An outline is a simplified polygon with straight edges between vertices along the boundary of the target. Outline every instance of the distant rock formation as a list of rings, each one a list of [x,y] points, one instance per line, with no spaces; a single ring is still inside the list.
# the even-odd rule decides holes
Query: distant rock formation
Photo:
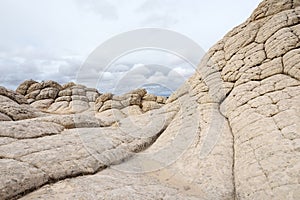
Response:
[[[300,199],[299,167],[300,163],[300,45],[300,0],[264,0],[245,23],[233,29],[206,54],[199,66],[196,73],[168,99],[147,94],[145,90],[139,89],[120,96],[109,94],[101,94],[95,90],[71,83],[62,86],[52,81],[38,83],[34,81],[26,81],[14,92],[0,87],[0,177],[0,199],[20,198],[25,199],[247,199]]]
[[[44,113],[59,114],[72,114],[90,112],[96,112],[96,117],[101,119],[101,126],[109,126],[130,115],[139,115],[151,110],[160,108],[166,103],[166,97],[156,96],[152,94],[147,94],[146,89],[137,89],[120,96],[114,95],[110,93],[102,94],[97,91],[97,89],[91,88],[71,82],[64,85],[61,85],[54,81],[49,81],[37,82],[33,80],[26,80],[18,87],[16,91],[23,100],[23,103],[29,104]]]

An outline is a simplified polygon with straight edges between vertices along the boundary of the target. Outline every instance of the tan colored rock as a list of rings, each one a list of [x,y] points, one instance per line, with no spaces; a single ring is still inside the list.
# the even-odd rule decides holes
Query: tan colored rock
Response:
[[[157,109],[161,107],[161,105],[154,101],[149,101],[143,100],[142,103],[142,108],[143,112],[146,112],[150,110]]]
[[[137,90],[133,90],[129,92],[127,93],[129,94],[138,94],[142,99],[147,93],[146,89],[135,89]]]
[[[96,172],[113,163],[118,163],[122,160],[131,156],[133,150],[135,151],[142,150],[148,146],[141,145],[145,143],[150,144],[157,136],[163,127],[158,123],[157,126],[146,126],[147,129],[137,128],[141,131],[139,135],[131,135],[131,131],[134,131],[136,127],[129,124],[130,121],[123,121],[122,129],[110,128],[90,128],[81,128],[66,130],[59,134],[30,139],[13,141],[4,145],[0,145],[0,157],[7,159],[18,160],[24,163],[23,173],[31,172],[25,167],[27,163],[37,169],[47,174],[44,181],[40,182],[27,181],[28,179],[23,179],[24,176],[13,173],[5,173],[5,180],[10,180],[15,179],[18,184],[14,185],[9,181],[1,182],[2,186],[1,195],[7,198],[13,197],[17,195],[21,195],[23,191],[29,189],[23,185],[29,185],[28,188],[37,188],[45,183],[49,183],[54,180],[55,181],[69,177],[75,177],[84,174],[91,174]],[[39,118],[33,121],[39,122],[39,120],[57,120],[58,118],[53,116],[53,118]],[[0,165],[0,170],[4,171],[8,167],[5,165]],[[9,188],[13,186],[18,188],[12,193]],[[163,122],[159,116],[156,122]],[[149,119],[147,123],[144,119],[143,121],[145,125],[149,124]],[[146,115],[139,118],[148,119]],[[86,121],[84,118],[82,122]],[[171,114],[168,118],[172,116]],[[13,152],[13,150],[18,150]]]
[[[111,109],[121,109],[125,107],[120,103],[122,102],[111,100],[107,100],[109,101],[105,101],[103,105],[99,110],[99,112],[101,112]]]
[[[62,115],[54,115],[56,114],[34,119],[34,121],[39,122],[50,122],[58,124],[66,128],[66,129],[81,128],[91,128],[100,127],[101,125],[101,121],[100,121],[95,117],[97,116],[86,114],[80,114]]]
[[[73,99],[69,104],[69,110],[70,110],[74,113],[80,113],[85,111],[89,109],[90,107],[87,99],[84,100],[86,101],[75,99]]]
[[[57,97],[59,90],[57,88],[47,87],[49,88],[45,88],[40,91],[40,93],[36,96],[36,100],[49,99],[53,99],[53,100]]]
[[[20,120],[37,117],[38,116],[35,109],[34,108],[29,106],[30,105],[23,104],[19,104],[16,102],[5,96],[0,95],[0,113],[2,113],[6,115],[10,118],[14,120]]]
[[[73,111],[69,109],[69,104],[71,104],[67,101],[58,101],[60,102],[56,102],[52,104],[51,105],[47,110],[47,112],[52,113],[68,114],[72,114],[74,113]]]
[[[296,49],[289,52],[283,56],[283,68],[284,73],[288,74],[293,77],[297,79],[298,80],[300,80],[300,63],[298,62],[300,58],[300,50],[298,49]]]
[[[42,88],[43,90],[43,85],[40,83],[36,82],[36,83],[31,84],[29,88],[27,90],[27,94],[29,94],[33,92],[34,91],[39,90],[39,92]]]
[[[62,88],[61,85],[54,81],[46,81],[39,83],[35,83],[30,86],[27,91],[27,94],[32,92],[36,90],[39,90],[50,87],[51,88],[55,88],[59,90],[63,89]]]
[[[49,108],[54,101],[53,99],[42,99],[44,100],[39,100],[32,103],[31,102],[31,106],[32,106],[40,110],[45,110]]]
[[[133,106],[128,106],[124,108],[120,111],[123,111],[121,112],[128,116],[139,115],[141,115],[143,113],[140,107],[136,105],[131,105]]]
[[[137,112],[141,109],[138,105],[131,106],[129,95],[137,95],[141,100],[146,94],[145,90],[136,90],[122,96],[102,95],[96,99],[95,105],[96,111],[90,109],[91,104],[81,100],[55,102],[49,107],[48,112],[76,112],[83,112],[73,115],[61,113],[57,115],[50,114],[18,122],[5,122],[0,139],[0,177],[0,198],[10,199],[29,191],[22,199],[170,199],[299,199],[300,128],[300,84],[298,63],[300,5],[299,1],[287,0],[264,0],[247,21],[235,28],[207,52],[193,76],[167,99],[165,106],[153,101],[142,101],[143,107],[151,107],[153,103],[162,107],[142,114],[131,114],[130,108]],[[6,90],[2,90],[0,102],[4,105],[22,106],[15,99],[12,92],[8,97]],[[44,137],[42,128],[28,126],[28,121],[45,126],[54,123],[60,128],[51,131]],[[40,85],[33,86],[32,90],[41,90]],[[79,109],[74,109],[75,102],[78,101]],[[84,86],[75,87],[88,91]],[[19,134],[28,137],[18,139]],[[8,166],[14,171],[7,171]]]
[[[146,200],[159,199],[175,199],[196,200],[200,199],[198,197],[187,193],[188,191],[178,189],[170,187],[167,185],[162,186],[155,178],[149,177],[150,178],[141,177],[136,174],[128,174],[120,172],[116,170],[109,169],[101,173],[89,177],[85,176],[59,183],[53,188],[49,186],[44,187],[43,190],[38,191],[28,195],[21,199],[36,199],[40,198],[45,199],[54,199],[58,197],[45,191],[54,189],[56,191],[63,197],[67,199],[73,198],[78,199],[142,199]],[[104,187],[99,187],[98,185],[102,185]],[[127,187],[123,187],[124,185],[128,185]],[[93,191],[87,193],[86,191]],[[185,188],[189,188],[188,186]]]
[[[5,180],[5,182],[0,181],[0,189],[1,187],[0,198],[3,199],[8,199],[21,193],[31,189],[36,188],[43,184],[47,182],[48,178],[47,174],[41,170],[25,162],[20,161],[13,159],[0,159],[0,180]]]
[[[8,90],[5,88],[0,86],[0,95],[10,98],[13,102],[14,101],[19,104],[27,104],[27,100],[24,97],[24,96],[17,93],[13,91],[9,90]]]
[[[0,113],[0,121],[12,121],[12,119],[10,117],[3,113]]]
[[[73,82],[68,82],[70,83],[67,83],[63,85],[62,86],[62,90],[66,90],[64,89],[70,88],[74,86],[75,86],[77,85]]]
[[[165,104],[167,99],[166,97],[161,96],[157,96],[156,102],[161,104]]]
[[[151,94],[145,94],[142,99],[146,101],[156,101],[157,99],[157,97],[155,95]]]
[[[72,98],[71,96],[62,96],[57,98],[56,97],[55,102],[58,102],[65,101],[69,102],[73,99]]]
[[[95,103],[97,104],[99,102],[104,102],[112,99],[113,95],[110,93],[105,93],[107,94],[103,94],[101,95],[97,98]]]
[[[71,97],[72,101],[76,101],[76,100],[85,102],[89,102],[88,98],[85,96],[76,95],[72,95]]]
[[[107,110],[100,112],[95,115],[95,117],[101,121],[101,126],[106,127],[110,126],[117,122],[118,122],[122,119],[126,117],[126,115],[124,113],[117,109],[111,109]]]
[[[294,34],[292,29],[290,28],[284,28],[279,30],[266,41],[265,46],[267,57],[272,59],[273,58],[281,56],[288,52],[290,50],[294,49],[297,45],[299,39],[297,35]]]
[[[89,102],[95,102],[96,100],[100,95],[97,91],[86,91],[86,97],[87,97]]]
[[[127,99],[126,99],[120,102],[123,104],[123,105],[127,107],[128,106],[132,105],[136,105],[140,106],[141,104],[141,96],[137,94],[130,94],[125,96],[127,96]]]
[[[17,89],[16,88],[16,92],[22,95],[26,95],[27,93],[28,88],[33,84],[38,82],[34,81],[35,80],[27,80],[25,81],[19,85]]]
[[[72,90],[68,88],[67,89],[61,90],[58,95],[59,97],[68,96],[72,96]]]
[[[84,88],[76,86],[73,86],[72,89],[72,95],[85,96],[86,94],[86,92]]]
[[[31,99],[35,100],[38,95],[40,94],[41,90],[39,89],[36,90],[31,92],[25,95],[25,98],[30,99]]]
[[[1,126],[0,127],[0,136],[3,137],[8,137],[18,139],[23,139],[40,137],[50,135],[58,134],[63,131],[64,127],[60,125],[54,123],[48,122],[38,122],[31,120],[21,120],[23,121],[11,122],[0,122]]]

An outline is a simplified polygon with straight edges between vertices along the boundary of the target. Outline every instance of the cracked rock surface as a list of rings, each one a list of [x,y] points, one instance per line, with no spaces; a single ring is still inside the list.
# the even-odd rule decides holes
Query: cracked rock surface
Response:
[[[235,28],[209,50],[202,60],[194,75],[171,96],[167,99],[148,94],[141,88],[123,95],[101,94],[96,90],[72,83],[61,85],[52,81],[38,83],[32,80],[23,82],[15,93],[0,86],[0,199],[167,199],[250,199],[286,199],[293,200],[300,199],[300,22],[300,2],[296,0],[264,0],[246,22]]]

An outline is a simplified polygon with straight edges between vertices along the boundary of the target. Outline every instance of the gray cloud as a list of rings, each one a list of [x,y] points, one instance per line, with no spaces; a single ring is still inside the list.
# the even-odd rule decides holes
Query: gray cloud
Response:
[[[76,73],[79,67],[79,64],[77,60],[68,59],[64,60],[62,59],[58,60],[48,59],[49,60],[43,59],[33,60],[29,59],[21,58],[23,59],[17,58],[9,58],[5,59],[0,57],[0,85],[3,85],[11,89],[14,89],[22,82],[27,79],[32,79],[40,81],[45,80],[53,80],[62,83],[64,83],[76,80]]]
[[[120,58],[107,69],[88,69],[80,72],[80,66],[91,52],[99,45],[114,35],[137,28],[148,27],[167,28],[183,34],[192,39],[206,50],[232,28],[245,20],[261,0],[247,1],[230,0],[226,1],[209,1],[187,0],[183,1],[163,0],[133,0],[129,1],[117,0],[66,0],[62,1],[58,0],[47,1],[31,0],[22,1],[14,0],[0,0],[0,7],[1,16],[0,20],[1,32],[0,57],[0,85],[13,89],[20,83],[26,79],[46,80],[51,79],[63,83],[70,81],[78,81],[77,76],[78,71],[84,83],[104,91],[113,91],[115,86],[118,91],[123,91],[147,84],[160,85],[168,88],[175,89],[188,77],[193,73],[193,68],[183,60],[169,53],[160,52],[156,53],[144,51],[126,55]],[[114,48],[118,48],[120,44],[116,43]],[[143,64],[138,68],[134,69],[138,64]],[[126,42],[131,44],[135,40]],[[100,57],[106,57],[103,53]]]
[[[117,20],[118,18],[117,10],[115,6],[108,1],[106,0],[83,0],[75,0],[75,1],[78,5],[80,9],[84,8],[87,12],[91,11],[95,13],[100,15],[103,19],[113,20]]]

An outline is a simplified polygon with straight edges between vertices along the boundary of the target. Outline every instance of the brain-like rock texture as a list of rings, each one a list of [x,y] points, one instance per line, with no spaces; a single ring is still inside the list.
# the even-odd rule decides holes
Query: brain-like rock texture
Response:
[[[295,200],[300,198],[300,50],[300,2],[295,0],[264,0],[247,21],[235,28],[209,50],[202,60],[195,74],[171,96],[167,99],[149,94],[141,88],[120,96],[109,94],[101,94],[95,90],[71,83],[62,86],[52,81],[39,83],[31,80],[23,82],[15,93],[0,87],[0,128],[0,199],[159,199],[288,199]]]
[[[0,87],[0,121],[13,121],[31,118],[38,116],[37,110],[32,109],[27,103],[26,99],[21,95],[13,91],[7,89],[3,87]]]
[[[87,87],[82,85],[78,85],[72,82],[62,85],[54,81],[49,81],[37,82],[33,80],[26,80],[17,88],[15,96],[20,98],[24,103],[29,104],[33,107],[45,113],[58,114],[71,114],[91,112],[96,114],[102,121],[101,126],[109,126],[128,116],[129,112],[137,114],[141,114],[151,110],[160,108],[166,103],[166,97],[152,95],[147,93],[146,89],[137,89],[122,95],[114,95],[110,93],[100,94],[97,89]],[[9,118],[1,114],[0,117],[0,121],[9,120]]]

